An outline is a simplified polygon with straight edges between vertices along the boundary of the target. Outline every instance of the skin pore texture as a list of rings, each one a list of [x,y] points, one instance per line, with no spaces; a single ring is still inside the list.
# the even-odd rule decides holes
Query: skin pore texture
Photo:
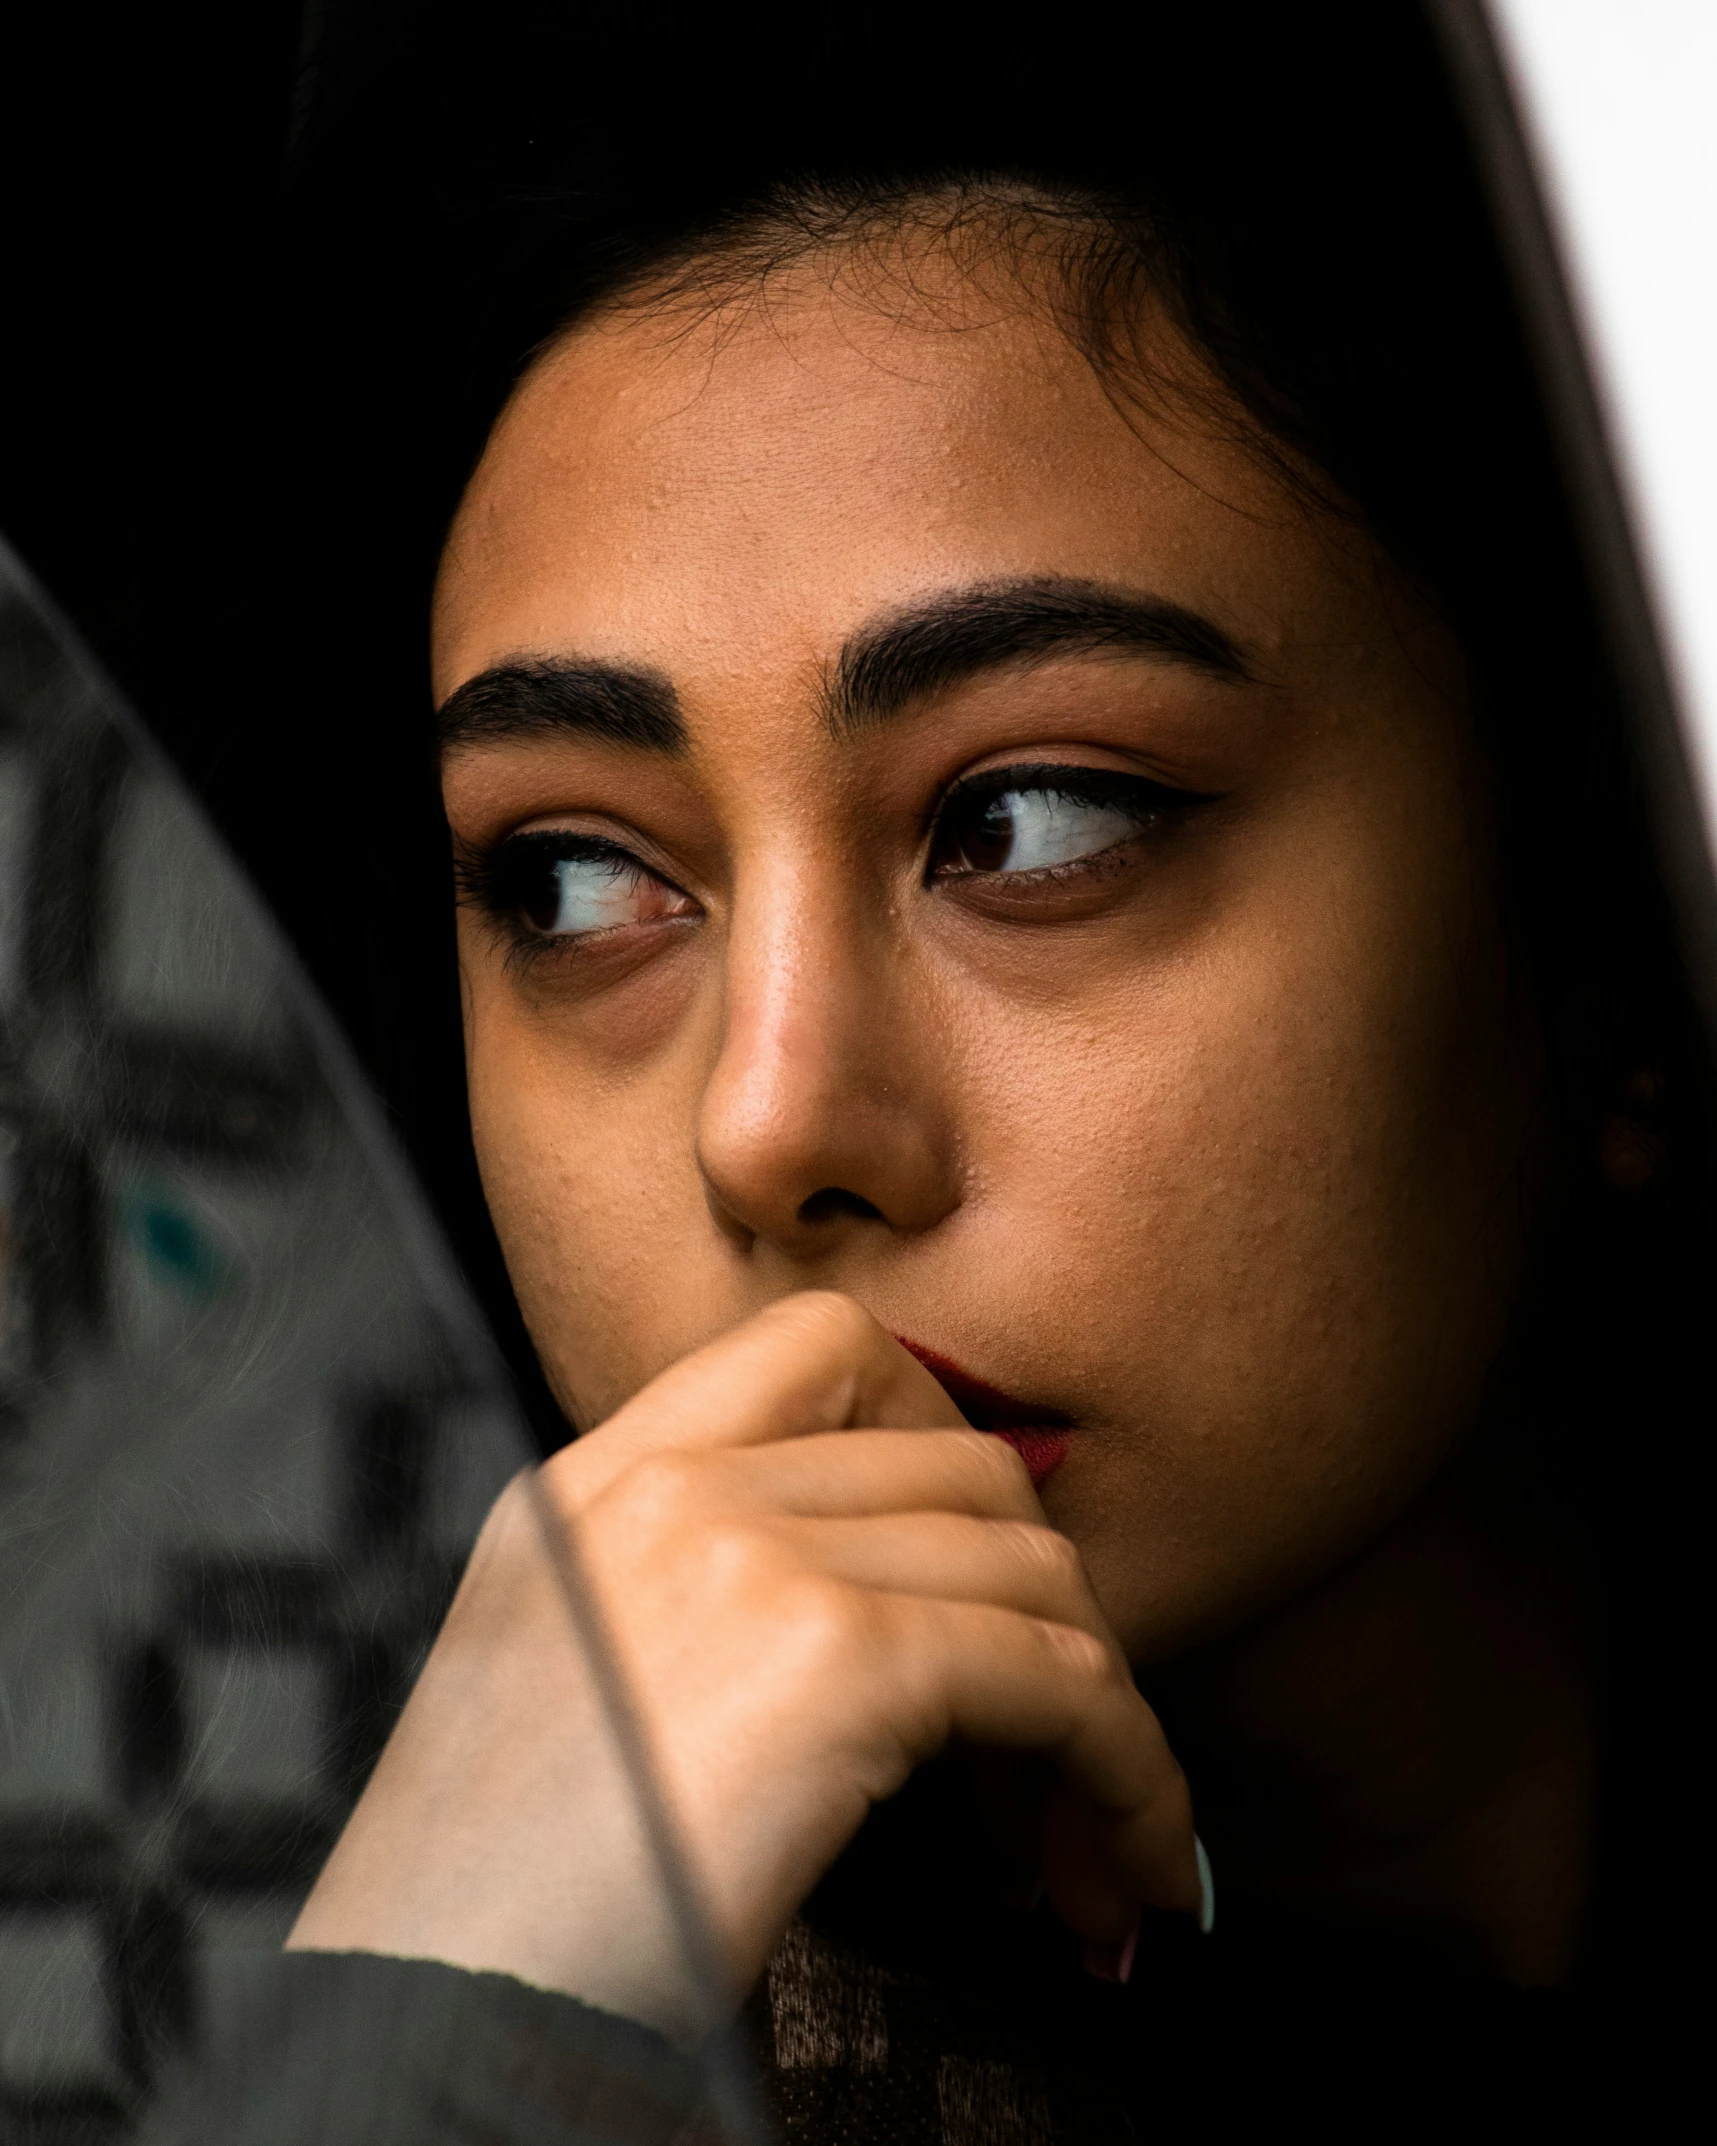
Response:
[[[434,621],[437,701],[451,705],[443,789],[465,875],[459,922],[473,1127],[487,1196],[536,1348],[580,1439],[542,1478],[579,1551],[737,1985],[864,1814],[949,1734],[1050,1753],[1063,1774],[1043,1845],[1057,1909],[1093,1943],[1119,1942],[1135,1903],[1196,1904],[1185,1784],[1123,1665],[1170,1690],[1225,1785],[1206,1822],[1218,1873],[1300,1904],[1434,1931],[1461,1956],[1525,1983],[1566,1977],[1579,1942],[1590,1769],[1584,1686],[1566,1591],[1538,1551],[1498,1535],[1462,1472],[1525,1273],[1545,1163],[1537,1034],[1503,919],[1490,782],[1447,635],[1356,524],[1306,503],[1202,403],[1113,393],[1025,287],[931,250],[881,300],[815,259],[703,318],[628,305],[581,327],[535,365],[499,422],[449,539]],[[542,1727],[548,1639],[528,1636],[518,1501],[492,1522],[444,1641],[293,1942],[427,1952],[588,1990],[523,1908],[489,1938],[449,1937],[462,1894],[409,1908],[407,1865],[452,1825],[487,1883],[471,1748],[511,1738],[497,1781]],[[1074,1429],[1037,1493],[999,1441],[974,1438],[897,1335]],[[484,1650],[520,1649],[516,1699],[472,1698]],[[1164,333],[1165,373],[1193,365]]]

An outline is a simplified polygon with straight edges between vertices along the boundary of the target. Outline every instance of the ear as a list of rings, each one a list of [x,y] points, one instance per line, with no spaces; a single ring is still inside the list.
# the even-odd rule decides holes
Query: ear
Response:
[[[1670,1147],[1661,1122],[1668,1084],[1660,1066],[1638,1066],[1625,1078],[1623,1097],[1599,1118],[1595,1139],[1596,1162],[1601,1180],[1612,1191],[1625,1194],[1642,1192],[1660,1175]]]

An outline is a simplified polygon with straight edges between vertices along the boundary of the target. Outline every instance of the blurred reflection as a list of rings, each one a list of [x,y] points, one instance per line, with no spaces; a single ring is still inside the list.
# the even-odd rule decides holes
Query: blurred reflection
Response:
[[[525,1445],[452,1286],[249,894],[167,772],[134,744],[43,617],[17,567],[0,555],[0,1458],[5,1534],[0,1644],[0,2109],[34,2138],[103,2138],[127,2131],[172,2045],[218,2028],[251,1959],[279,1946],[392,1724],[488,1506],[525,1457]],[[624,1822],[631,1816],[620,1759],[596,1750]]]

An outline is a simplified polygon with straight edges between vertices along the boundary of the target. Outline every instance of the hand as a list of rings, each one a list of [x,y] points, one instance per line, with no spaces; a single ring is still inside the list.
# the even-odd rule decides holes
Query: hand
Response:
[[[1195,1912],[1199,1894],[1188,1789],[1096,1603],[1075,1547],[1048,1527],[1022,1462],[1002,1441],[967,1428],[937,1383],[851,1299],[815,1293],[788,1299],[671,1368],[605,1423],[511,1487],[492,1513],[422,1678],[290,1941],[296,1946],[393,1952],[499,1969],[688,2034],[700,2023],[632,1795],[575,1634],[543,1523],[564,1528],[646,1748],[732,1994],[751,1984],[798,1905],[878,1801],[950,1740],[1048,1756],[1065,1786],[1045,1804],[1043,1879],[1052,1906],[1076,1933],[1101,1944],[1124,1939],[1142,1904]]]

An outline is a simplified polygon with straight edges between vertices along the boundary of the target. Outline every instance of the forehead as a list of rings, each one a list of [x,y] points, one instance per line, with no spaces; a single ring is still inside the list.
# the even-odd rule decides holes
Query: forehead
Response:
[[[1266,647],[1310,608],[1322,633],[1351,592],[1328,543],[1311,541],[1305,512],[1217,422],[1160,398],[1155,409],[1118,401],[1051,319],[1022,295],[878,299],[815,276],[728,313],[690,323],[633,311],[574,333],[529,375],[497,427],[450,536],[436,601],[437,695],[503,655],[563,649],[655,666],[671,674],[821,661],[854,621],[948,586],[1055,575],[1152,587]],[[1164,345],[1164,378],[1189,361]]]

